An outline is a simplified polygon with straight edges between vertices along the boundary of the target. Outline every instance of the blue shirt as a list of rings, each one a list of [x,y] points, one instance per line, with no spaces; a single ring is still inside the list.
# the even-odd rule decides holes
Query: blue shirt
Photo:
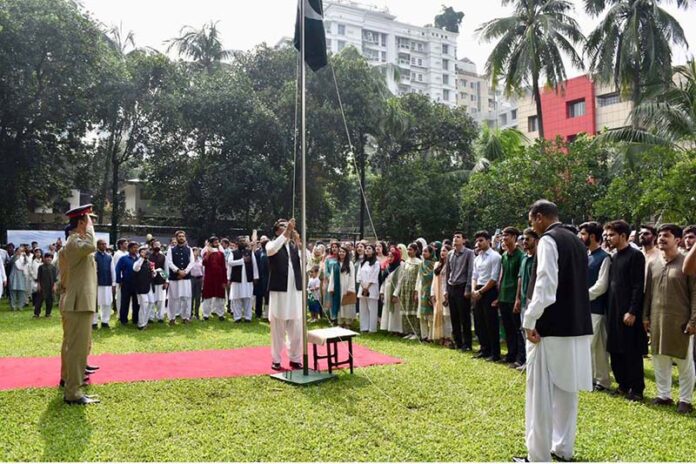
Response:
[[[133,269],[133,265],[138,259],[136,255],[131,255],[129,254],[122,257],[117,264],[115,269],[116,275],[116,282],[120,284],[123,283],[125,287],[133,288],[135,281],[135,273]]]
[[[500,254],[491,248],[490,248],[484,252],[482,252],[475,258],[472,276],[477,285],[485,285],[492,280],[497,281],[500,275],[501,261],[502,259]]]

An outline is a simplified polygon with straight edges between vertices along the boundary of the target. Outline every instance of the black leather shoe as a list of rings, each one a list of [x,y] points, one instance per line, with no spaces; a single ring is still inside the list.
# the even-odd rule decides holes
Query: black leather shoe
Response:
[[[95,404],[100,403],[100,400],[96,398],[85,396],[82,397],[76,400],[70,400],[64,399],[64,402],[69,405],[84,405]]]
[[[100,369],[100,367],[98,366],[94,366],[86,365],[85,369],[87,370],[85,371],[90,371],[94,372]]]
[[[558,462],[571,462],[571,459],[568,459],[560,456],[553,452],[551,452],[551,458]]]
[[[473,357],[474,359],[487,357],[487,355],[481,352],[479,352],[473,355]]]
[[[512,460],[512,462],[520,463],[524,463],[529,462],[529,459],[526,457],[513,457]]]
[[[102,329],[106,329],[110,328],[109,324],[107,323],[101,323],[101,327]]]
[[[280,363],[272,363],[271,369],[278,371],[282,370],[282,367]]]
[[[94,323],[96,324],[92,324],[92,329],[95,330],[98,328],[98,324]]]
[[[302,363],[296,362],[292,362],[292,360],[289,364],[292,369],[302,369],[303,367]]]
[[[219,321],[223,322],[224,321],[226,320],[224,316],[219,316]]]

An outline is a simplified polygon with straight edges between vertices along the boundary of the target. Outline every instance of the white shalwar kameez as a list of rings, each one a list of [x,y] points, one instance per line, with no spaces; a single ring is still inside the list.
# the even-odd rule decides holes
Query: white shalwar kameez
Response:
[[[243,318],[248,321],[252,321],[252,307],[254,283],[247,281],[246,266],[243,257],[237,260],[233,259],[235,254],[231,253],[227,262],[230,273],[228,277],[231,275],[231,270],[235,267],[242,266],[241,275],[242,282],[231,282],[229,278],[230,286],[229,298],[234,320],[239,321]],[[259,280],[259,273],[255,255],[252,251],[251,256],[253,271],[253,280]]]
[[[169,321],[175,320],[177,314],[180,314],[183,320],[190,321],[191,317],[192,287],[190,279],[183,279],[179,280],[169,280],[169,302],[168,306],[169,314]],[[167,250],[166,261],[166,267],[174,273],[176,273],[180,270],[177,266],[173,264],[172,259],[171,247]],[[184,271],[188,276],[195,263],[193,252],[190,247],[189,263]]]
[[[100,322],[103,324],[108,324],[111,316],[114,291],[114,289],[119,287],[116,282],[115,265],[113,258],[111,261],[111,277],[112,285],[106,286],[97,286],[97,303],[98,309],[95,313],[93,321],[93,325]]]
[[[528,451],[528,459],[533,462],[551,462],[551,452],[562,458],[569,459],[573,456],[577,424],[578,400],[578,391],[592,391],[591,335],[569,337],[542,337],[538,344],[528,343],[526,401],[526,444]],[[537,273],[533,296],[525,312],[523,323],[524,328],[530,330],[535,329],[536,322],[543,314],[545,309],[555,302],[558,285],[558,250],[555,242],[550,236],[543,236],[539,241],[537,251]]]
[[[281,235],[266,244],[266,250],[269,258],[273,256],[285,245],[288,256],[288,279],[286,292],[274,291],[269,291],[269,316],[271,331],[271,350],[273,363],[280,363],[282,348],[286,341],[286,333],[289,340],[288,349],[288,355],[291,362],[301,363],[302,354],[302,319],[303,315],[302,300],[302,292],[296,289],[295,276],[290,252],[289,241],[285,235]]]
[[[360,298],[359,315],[361,332],[367,332],[376,333],[378,330],[378,313],[379,291],[379,282],[380,264],[377,260],[373,265],[365,260],[359,270],[356,279],[359,286],[359,292],[358,297]],[[368,290],[368,296],[363,295],[364,290]]]

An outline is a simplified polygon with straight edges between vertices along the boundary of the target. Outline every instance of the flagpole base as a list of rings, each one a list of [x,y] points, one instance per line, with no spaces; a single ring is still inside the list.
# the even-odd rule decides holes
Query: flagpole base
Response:
[[[309,369],[307,375],[304,374],[303,369],[295,369],[297,370],[286,371],[271,375],[271,378],[287,383],[295,385],[311,385],[323,382],[337,377],[336,374],[325,372],[316,371]]]

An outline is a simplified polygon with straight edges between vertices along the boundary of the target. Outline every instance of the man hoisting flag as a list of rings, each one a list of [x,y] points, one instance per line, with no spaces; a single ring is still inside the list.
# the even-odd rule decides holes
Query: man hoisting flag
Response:
[[[325,31],[323,21],[323,7],[322,0],[298,0],[304,1],[305,21],[305,60],[308,66],[315,72],[328,64],[327,57]],[[294,40],[294,45],[297,50],[301,52],[301,40],[300,5],[298,1],[298,8]]]

